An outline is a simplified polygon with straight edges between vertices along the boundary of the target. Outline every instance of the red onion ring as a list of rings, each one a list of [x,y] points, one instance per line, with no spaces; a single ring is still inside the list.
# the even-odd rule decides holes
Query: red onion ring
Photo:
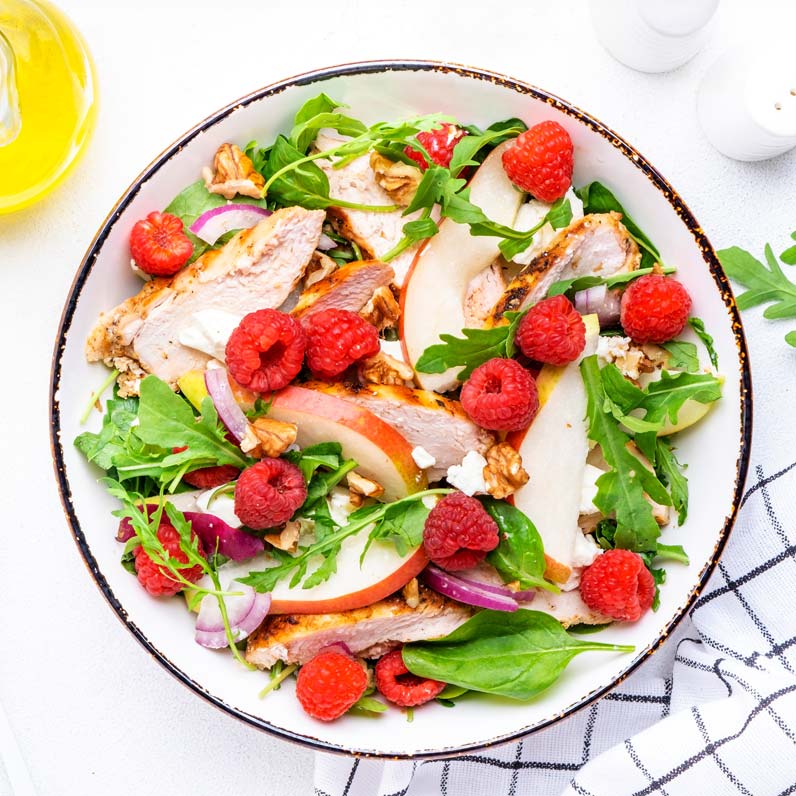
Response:
[[[235,399],[229,384],[227,370],[220,368],[214,368],[205,371],[205,383],[220,418],[229,431],[235,438],[239,442],[245,438],[249,425],[248,419]]]
[[[601,328],[608,328],[617,324],[620,319],[620,293],[615,290],[610,290],[603,284],[577,292],[574,297],[574,306],[580,314],[597,314]]]
[[[209,210],[201,214],[189,228],[192,233],[210,245],[214,244],[223,234],[232,230],[246,229],[254,226],[272,213],[270,210],[246,203],[230,203]]]
[[[259,627],[267,615],[271,604],[271,593],[258,593],[251,587],[232,580],[226,591],[242,591],[241,595],[224,597],[230,629],[236,641],[242,640]],[[220,649],[228,646],[228,640],[216,595],[207,594],[202,600],[196,623],[195,640],[199,645],[212,649]]]
[[[536,595],[536,589],[514,591],[507,587],[480,581],[473,578],[463,577],[460,575],[456,575],[457,579],[464,583],[475,587],[481,590],[508,597],[521,602],[528,602],[534,599]]]
[[[431,588],[443,595],[460,602],[482,608],[501,611],[517,611],[519,607],[517,600],[482,588],[460,578],[431,564],[424,570],[424,579]]]

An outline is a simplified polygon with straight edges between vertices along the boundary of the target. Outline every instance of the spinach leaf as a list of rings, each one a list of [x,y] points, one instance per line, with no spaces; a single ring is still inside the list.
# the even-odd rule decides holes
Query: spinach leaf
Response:
[[[422,353],[415,366],[419,372],[430,373],[443,373],[450,368],[462,366],[456,377],[462,381],[467,379],[475,368],[494,357],[511,357],[515,354],[514,340],[518,326],[525,312],[507,312],[504,317],[511,322],[507,325],[501,326],[490,329],[462,329],[463,339],[447,334],[440,335],[441,343],[430,346]]]
[[[678,370],[685,370],[692,373],[699,371],[699,359],[695,344],[685,341],[672,340],[661,345],[670,355],[667,365],[673,369]]]
[[[368,716],[374,716],[384,712],[388,709],[387,705],[379,700],[369,696],[362,696],[347,712],[357,715]]]
[[[540,588],[555,592],[559,591],[558,587],[546,581],[544,577],[546,566],[542,539],[532,521],[520,510],[504,501],[499,501],[492,498],[483,498],[481,502],[489,514],[498,525],[500,541],[497,547],[487,555],[487,560],[498,572],[506,583],[519,582],[522,589]]]
[[[660,254],[655,246],[640,228],[609,189],[600,182],[596,181],[576,190],[576,194],[584,204],[584,214],[618,212],[622,214],[622,222],[630,234],[639,246],[642,252],[641,268],[650,267],[661,260]]]
[[[403,660],[408,669],[417,676],[435,679],[465,688],[521,700],[532,699],[555,682],[575,655],[587,651],[631,652],[635,648],[582,640],[569,635],[556,619],[544,613],[530,610],[520,610],[514,613],[482,610],[446,638],[433,641],[409,644],[403,647]]]
[[[706,330],[704,322],[700,318],[692,317],[688,321],[689,325],[705,346],[710,360],[714,368],[718,368],[718,356],[714,346],[714,339]]]

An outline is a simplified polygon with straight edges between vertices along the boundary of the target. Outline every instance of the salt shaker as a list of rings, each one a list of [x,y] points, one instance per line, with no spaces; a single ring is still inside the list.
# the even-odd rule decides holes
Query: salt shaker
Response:
[[[605,48],[621,63],[639,71],[653,73],[670,71],[686,63],[701,49],[706,37],[706,29],[718,6],[720,0],[622,0],[590,0],[592,20],[597,36]]]
[[[726,53],[708,70],[699,88],[697,102],[699,120],[707,137],[720,152],[736,160],[757,161],[774,157],[796,147],[796,61],[786,43],[781,47],[770,41],[764,46]]]

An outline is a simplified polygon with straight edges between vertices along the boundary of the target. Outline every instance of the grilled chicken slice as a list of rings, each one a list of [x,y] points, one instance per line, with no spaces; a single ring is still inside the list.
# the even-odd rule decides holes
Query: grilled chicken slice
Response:
[[[451,633],[471,616],[471,610],[420,585],[417,607],[410,607],[402,594],[398,593],[364,608],[332,614],[298,615],[276,615],[267,617],[259,629],[249,636],[245,660],[261,668],[270,668],[277,661],[304,664],[325,647],[335,643],[345,643],[354,655],[369,658],[379,657],[404,643],[443,637]]]
[[[173,386],[182,374],[192,369],[204,368],[210,356],[179,343],[180,331],[190,323],[192,314],[198,311],[214,309],[241,316],[258,309],[279,307],[302,276],[319,240],[325,215],[323,211],[308,211],[298,206],[279,210],[253,227],[237,234],[222,249],[209,252],[171,278],[157,278],[147,283],[140,292],[100,317],[86,344],[86,354],[89,361],[102,361],[122,371],[120,382],[123,394],[136,394],[138,378],[145,373],[153,373]]]
[[[592,214],[585,216],[559,232],[546,250],[539,255],[510,282],[504,294],[489,313],[486,325],[500,325],[505,312],[520,310],[542,299],[552,284],[561,280],[588,275],[607,276],[620,272],[632,271],[639,267],[641,256],[637,245],[621,222],[621,214],[613,212],[605,214]]]
[[[469,283],[464,302],[465,327],[470,328],[482,328],[492,309],[503,296],[507,287],[502,268],[497,263],[493,263],[474,277]]]
[[[292,313],[295,317],[306,318],[313,314],[328,308],[344,309],[358,314],[372,297],[377,288],[391,284],[395,274],[391,267],[377,260],[367,260],[348,263],[338,268],[328,276],[316,282],[304,290]]]
[[[403,236],[402,228],[405,223],[418,217],[419,213],[403,216],[403,208],[390,212],[375,212],[331,207],[329,213],[337,219],[342,234],[355,243],[372,258],[380,259],[397,244]],[[367,153],[341,168],[334,168],[330,161],[321,159],[314,162],[325,172],[329,182],[331,196],[349,202],[374,206],[395,205],[394,201],[377,182]],[[389,262],[395,271],[395,283],[401,286],[414,257],[419,244],[414,244]],[[322,131],[315,140],[314,147],[321,152],[338,146],[345,140],[332,131]]]
[[[542,590],[538,591],[532,603],[528,604],[528,608],[549,614],[561,622],[564,628],[579,624],[594,625],[608,624],[613,620],[609,617],[590,608],[583,602],[578,588],[570,591],[563,591],[557,594]]]
[[[430,483],[444,477],[450,466],[460,464],[465,455],[473,450],[483,454],[495,443],[495,437],[488,431],[473,423],[465,413],[458,401],[445,398],[433,392],[400,386],[377,384],[351,386],[318,382],[303,385],[355,402],[397,429],[413,447],[422,447],[436,459],[436,463],[426,471]]]

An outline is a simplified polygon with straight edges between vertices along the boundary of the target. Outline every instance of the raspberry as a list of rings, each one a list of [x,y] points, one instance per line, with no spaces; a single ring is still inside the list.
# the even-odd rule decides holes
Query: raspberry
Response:
[[[316,377],[324,379],[332,379],[342,373],[350,366],[360,360],[373,356],[379,352],[380,344],[376,328],[358,315],[348,310],[329,308],[312,315],[307,324],[307,364]]]
[[[511,359],[493,358],[475,369],[461,389],[460,400],[463,408],[473,421],[485,428],[493,430],[510,431],[525,429],[535,416],[539,407],[539,400],[535,381],[528,371],[517,362]]]
[[[520,135],[513,144],[502,154],[502,164],[507,175],[515,185],[542,201],[550,203],[562,198],[570,187],[573,169],[573,146],[570,136],[562,126],[553,121],[544,121],[532,127]]]
[[[445,687],[446,683],[430,679],[425,679],[410,673],[403,660],[401,650],[395,650],[385,655],[375,665],[375,683],[378,690],[387,700],[403,707],[411,707],[423,704],[437,697]]]
[[[138,581],[146,590],[150,594],[154,596],[172,596],[183,589],[183,584],[178,581],[164,568],[154,563],[148,554],[139,546],[133,552]],[[157,532],[157,537],[169,555],[183,563],[188,563],[188,559],[185,553],[180,549],[180,536],[176,529],[166,520],[162,520]],[[187,580],[194,583],[202,577],[203,571],[200,565],[189,568],[180,569],[180,575]],[[205,555],[199,539],[198,546],[200,554]]]
[[[438,128],[431,131],[417,133],[416,139],[428,153],[433,163],[440,166],[449,167],[455,146],[468,132],[452,124],[443,124]],[[416,162],[421,170],[425,171],[429,165],[422,154],[410,146],[406,146],[404,152],[409,158]]]
[[[620,322],[626,334],[636,343],[664,343],[679,335],[685,326],[691,307],[691,298],[683,285],[677,280],[656,274],[649,274],[634,280],[624,292],[621,302]]]
[[[611,549],[597,557],[593,563],[583,571],[580,584],[581,596],[588,607],[620,621],[636,621],[652,606],[655,588],[653,577],[638,554],[622,549]]]
[[[324,721],[332,721],[344,714],[364,693],[367,687],[367,675],[363,666],[353,658],[340,652],[326,651],[318,654],[302,667],[297,675],[296,695],[304,711],[314,718]]]
[[[240,471],[238,468],[231,465],[222,465],[201,468],[187,473],[183,476],[183,480],[190,485],[196,488],[205,490],[214,488],[222,485],[234,480],[239,475]]]
[[[225,355],[229,372],[237,383],[259,393],[273,392],[287,386],[298,374],[302,367],[306,342],[304,331],[299,323],[289,315],[273,309],[264,309],[247,314],[232,333],[226,345]]]
[[[140,220],[134,225],[130,235],[130,250],[136,265],[145,272],[154,276],[171,276],[181,269],[193,253],[193,245],[185,234],[182,220],[169,213],[152,212],[144,219]]]
[[[235,513],[244,525],[256,530],[271,528],[289,520],[306,499],[307,489],[303,475],[297,466],[283,459],[265,458],[242,472],[236,483],[234,509]]]
[[[476,565],[485,557],[486,553],[494,549],[499,543],[498,526],[478,500],[459,492],[454,492],[443,497],[430,512],[424,524],[423,542],[426,553],[433,563],[449,571],[468,569]]]
[[[525,356],[536,361],[561,366],[574,361],[581,353],[585,346],[585,327],[582,317],[563,294],[540,301],[529,310],[520,322],[515,339],[517,345]]]

